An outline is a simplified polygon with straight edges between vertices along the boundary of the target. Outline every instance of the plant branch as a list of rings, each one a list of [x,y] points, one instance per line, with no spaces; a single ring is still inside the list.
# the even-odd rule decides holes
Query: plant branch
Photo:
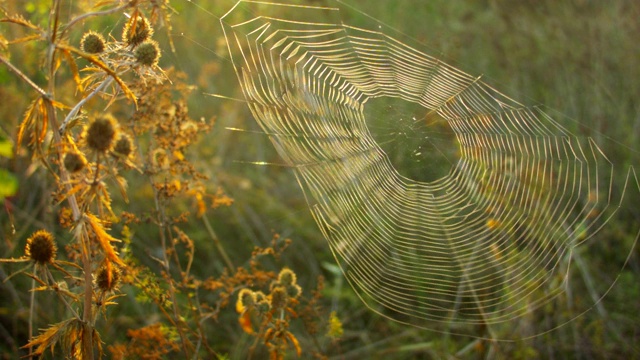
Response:
[[[92,265],[89,242],[81,232],[78,236],[81,243],[82,251],[81,257],[84,275],[85,286],[83,312],[82,320],[84,325],[83,328],[83,333],[82,355],[85,360],[94,360],[93,347],[92,310]],[[49,37],[50,42],[47,51],[47,62],[49,74],[48,83],[49,92],[44,102],[47,109],[48,121],[52,129],[57,129],[59,128],[55,109],[52,102],[54,96],[55,84],[55,63],[54,58],[57,45],[54,41],[56,39],[55,34],[57,34],[59,1],[54,0],[51,17],[54,19],[50,22],[55,28],[51,29]],[[72,210],[74,222],[81,221],[82,215],[76,198],[73,194],[68,197],[68,202]],[[61,179],[70,193],[71,187],[69,179],[69,175],[64,167],[60,167],[60,173]],[[56,145],[62,145],[63,143],[60,133],[56,130],[52,131]],[[63,162],[63,155],[59,151],[58,156],[61,162]]]
[[[66,127],[71,120],[75,117],[82,107],[87,102],[104,89],[110,85],[113,81],[113,77],[108,77],[98,86],[90,93],[84,98],[77,103],[69,112],[63,121],[63,122],[58,130],[60,134],[64,134]]]
[[[55,286],[56,286],[54,289],[61,300],[76,318],[77,319],[81,319],[78,313],[75,311],[64,297],[57,288],[57,285],[54,278],[50,271],[46,268],[44,270],[47,276],[49,281]]]
[[[35,308],[35,291],[32,291],[31,290],[30,303],[29,316],[28,333],[30,342],[33,337],[33,320]],[[35,288],[35,279],[32,278],[32,282],[31,287],[32,290]],[[33,348],[29,346],[29,355],[30,357],[33,353]],[[34,263],[34,273],[36,273],[35,269],[36,265]]]
[[[125,2],[125,4],[121,6],[114,8],[106,10],[87,13],[78,16],[70,21],[66,24],[61,32],[63,37],[71,27],[78,22],[90,17],[107,15],[119,12],[131,6],[129,2]]]
[[[25,82],[40,94],[42,97],[49,98],[49,94],[44,90],[36,84],[27,76],[17,68],[6,58],[0,54],[0,62],[4,63],[8,68],[16,74],[19,78]]]
[[[234,270],[234,265],[226,252],[210,223],[206,215],[203,215],[202,218],[206,228],[214,243],[217,248],[230,271]]]

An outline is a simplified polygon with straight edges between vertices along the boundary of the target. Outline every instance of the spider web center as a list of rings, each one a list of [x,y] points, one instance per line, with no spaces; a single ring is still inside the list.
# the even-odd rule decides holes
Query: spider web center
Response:
[[[364,107],[364,114],[368,130],[376,142],[387,155],[391,163],[399,174],[407,178],[421,182],[432,182],[447,176],[460,158],[460,145],[453,130],[447,121],[436,113],[418,104],[398,98],[384,97],[369,98]]]

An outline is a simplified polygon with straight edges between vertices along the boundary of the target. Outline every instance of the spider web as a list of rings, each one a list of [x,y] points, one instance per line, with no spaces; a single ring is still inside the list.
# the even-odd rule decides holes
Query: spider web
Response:
[[[635,190],[639,183],[632,167],[619,171],[594,139],[576,136],[539,107],[527,107],[502,94],[481,80],[382,32],[354,27],[337,20],[331,24],[317,19],[339,18],[339,8],[239,1],[221,20],[231,59],[250,110],[283,159],[293,168],[312,214],[349,282],[368,307],[392,319],[428,328],[456,328],[469,325],[487,326],[492,336],[507,338],[514,321],[553,301],[567,290],[575,259],[597,239],[596,234],[618,214],[629,185]],[[575,308],[568,319],[594,306],[604,294],[599,294],[581,308]],[[622,191],[615,191],[614,180],[623,179]]]

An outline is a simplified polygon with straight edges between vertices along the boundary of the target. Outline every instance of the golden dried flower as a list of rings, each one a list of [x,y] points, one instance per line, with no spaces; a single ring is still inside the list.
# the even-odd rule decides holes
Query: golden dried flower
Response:
[[[278,281],[281,285],[286,286],[288,286],[296,284],[296,274],[288,268],[283,268],[280,272],[278,276]]]
[[[127,157],[132,153],[133,149],[131,138],[127,135],[125,134],[121,134],[114,146],[113,151],[114,153],[123,157]]]
[[[147,40],[151,37],[153,33],[153,29],[150,24],[148,20],[144,17],[138,16],[136,20],[131,19],[126,25],[123,32],[123,42],[130,46],[135,47]]]
[[[117,133],[117,125],[115,120],[111,115],[107,114],[106,115],[100,116],[96,118],[89,124],[85,130],[85,140],[87,145],[93,150],[99,152],[107,152],[112,146]]]
[[[238,294],[238,299],[236,305],[236,309],[238,313],[242,313],[248,308],[254,306],[256,301],[255,293],[249,289],[244,289],[240,290]]]
[[[287,303],[287,292],[285,288],[281,287],[277,287],[272,290],[271,295],[271,307],[274,309],[280,309],[285,307]]]
[[[134,56],[137,62],[143,65],[148,66],[156,66],[160,57],[160,49],[157,42],[150,40],[138,46],[134,51]]]
[[[51,263],[55,258],[57,250],[53,235],[49,232],[45,230],[38,230],[28,238],[25,250],[26,256],[39,264]]]
[[[92,54],[97,54],[101,53],[105,50],[106,46],[105,40],[101,34],[91,31],[89,31],[82,36],[81,43],[81,48],[84,52]]]
[[[256,291],[255,293],[254,291],[255,297],[255,299],[256,303],[267,300],[267,298],[265,294],[261,291]]]
[[[271,309],[271,305],[270,304],[267,300],[265,300],[258,302],[256,305],[256,309],[261,313],[266,313]]]
[[[99,268],[97,272],[95,281],[98,288],[105,292],[114,290],[118,287],[121,277],[120,270],[116,267],[112,265],[110,266],[104,265]]]
[[[292,298],[296,298],[301,294],[302,290],[300,286],[296,284],[294,284],[286,287],[287,293],[288,296]]]
[[[80,153],[74,151],[66,154],[63,161],[65,169],[71,173],[75,173],[82,170],[86,166],[86,162],[84,158]]]

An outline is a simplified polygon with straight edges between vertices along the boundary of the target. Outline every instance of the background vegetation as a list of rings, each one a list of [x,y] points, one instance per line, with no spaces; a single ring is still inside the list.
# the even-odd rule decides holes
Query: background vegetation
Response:
[[[603,243],[600,257],[585,260],[602,281],[620,275],[617,285],[603,303],[618,331],[617,335],[596,315],[588,315],[554,333],[518,343],[495,343],[439,334],[390,322],[366,309],[344,281],[310,215],[290,168],[254,163],[282,163],[242,102],[211,97],[208,92],[242,99],[227,53],[218,18],[234,5],[234,1],[108,1],[37,0],[20,2],[0,1],[5,21],[0,24],[0,196],[5,197],[0,214],[0,257],[20,259],[28,237],[41,228],[55,235],[59,262],[5,262],[0,268],[2,279],[20,271],[0,288],[0,356],[8,359],[43,350],[58,340],[55,356],[47,350],[45,357],[58,358],[63,351],[85,358],[100,336],[106,358],[143,358],[222,357],[237,358],[274,356],[347,358],[516,358],[543,357],[626,358],[639,356],[640,266],[637,247],[622,274],[616,267],[628,254]],[[594,137],[618,168],[639,163],[640,130],[640,43],[640,3],[634,0],[454,1],[346,1],[347,7],[329,0],[296,1],[301,4],[343,6],[342,20],[352,25],[373,28],[379,25],[360,11],[379,19],[388,32],[472,74],[484,74],[484,80],[513,98],[530,105],[544,104],[555,110],[552,115],[577,134]],[[100,153],[87,142],[89,125],[108,111],[117,120],[119,131],[131,137],[133,151],[123,156],[112,149]],[[149,20],[162,53],[158,64],[142,65],[122,31],[138,13]],[[619,223],[613,223],[605,235],[630,244],[637,234],[629,232],[640,217],[638,207],[629,205]],[[80,44],[89,29],[104,36],[108,54],[91,56]],[[102,93],[86,103],[61,134],[56,130],[82,98],[106,82]],[[65,155],[78,150],[87,164],[80,176],[64,166]],[[261,290],[270,308],[259,309],[260,295],[250,294],[236,307],[241,289]],[[104,283],[85,281],[113,268],[120,268],[117,281],[109,275]],[[286,285],[278,276],[287,267],[297,274],[295,284]],[[303,294],[288,293],[283,304],[274,293],[298,284]],[[128,96],[113,85],[119,80],[133,92]],[[577,288],[574,299],[589,298],[585,288]],[[118,9],[109,13],[72,19],[105,9]],[[28,349],[30,325],[33,336],[44,333]],[[57,26],[60,38],[48,37]],[[22,143],[18,142],[20,127],[25,128]]]

